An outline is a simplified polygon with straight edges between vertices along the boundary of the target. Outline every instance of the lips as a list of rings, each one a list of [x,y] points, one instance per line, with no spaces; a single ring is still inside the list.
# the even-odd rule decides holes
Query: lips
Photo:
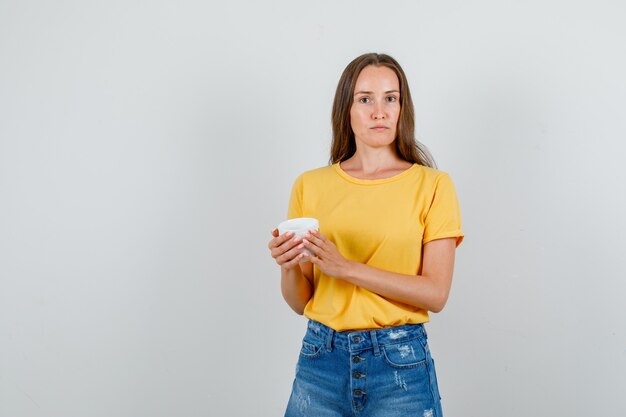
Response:
[[[371,129],[377,131],[384,131],[388,129],[388,127],[382,125],[378,125],[370,128]]]

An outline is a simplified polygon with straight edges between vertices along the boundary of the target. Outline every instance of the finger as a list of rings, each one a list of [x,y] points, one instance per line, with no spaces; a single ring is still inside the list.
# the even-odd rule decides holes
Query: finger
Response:
[[[321,259],[315,256],[312,256],[306,253],[303,253],[303,258],[306,259],[315,265],[318,265]]]
[[[295,239],[300,239],[299,237],[295,237],[295,238],[282,243],[279,246],[271,248],[271,251],[272,257],[276,258],[285,254],[289,251],[301,244],[302,244],[302,242]]]
[[[294,235],[293,232],[287,232],[275,237],[269,242],[268,247],[269,248],[271,249],[276,248],[280,246],[285,242],[289,240]]]
[[[280,255],[275,258],[277,262],[281,265],[290,261],[294,258],[298,256],[304,247],[303,243],[298,243],[300,244],[297,244],[289,250]]]
[[[300,263],[303,257],[302,254],[298,254],[298,255],[291,259],[285,262],[280,263],[278,264],[282,267],[289,268],[287,269],[291,268]]]
[[[298,236],[294,236],[294,232],[289,231],[284,233],[277,238],[279,242],[279,245],[283,244],[283,243],[288,241],[293,238],[302,239]]]
[[[321,252],[321,248],[317,246],[313,243],[307,240],[308,239],[303,239],[303,242],[302,242],[307,249],[312,253],[315,255],[317,255]]]
[[[271,233],[274,238],[270,240],[270,241],[267,246],[271,251],[275,246],[275,237],[276,239],[279,235],[278,234],[278,228],[277,230],[276,228],[272,230]]]
[[[298,236],[294,236],[293,239],[288,240],[284,242],[277,247],[271,249],[272,255],[275,258],[284,254],[296,247],[302,244],[302,238]]]
[[[307,233],[304,238],[317,246],[323,246],[321,245],[325,242],[320,238],[315,236],[310,233]]]
[[[294,267],[300,263],[304,256],[303,255],[305,254],[300,254],[290,261],[287,262],[281,265],[281,266],[286,268],[290,268]]]
[[[314,229],[311,229],[309,233],[310,234],[315,237],[323,241],[327,241],[327,237],[318,230]]]

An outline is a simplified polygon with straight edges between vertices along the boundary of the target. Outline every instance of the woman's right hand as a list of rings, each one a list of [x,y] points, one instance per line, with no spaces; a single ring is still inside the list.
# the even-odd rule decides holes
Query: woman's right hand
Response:
[[[303,257],[302,251],[304,247],[301,236],[294,236],[294,232],[287,232],[280,236],[277,228],[271,232],[274,237],[269,242],[268,247],[271,251],[271,255],[275,260],[277,264],[286,269],[290,269],[299,264],[299,262]]]

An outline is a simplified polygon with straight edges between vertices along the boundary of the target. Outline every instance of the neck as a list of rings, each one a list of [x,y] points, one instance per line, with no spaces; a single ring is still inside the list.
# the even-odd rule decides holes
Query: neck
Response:
[[[343,166],[354,171],[359,171],[365,174],[373,174],[380,171],[384,171],[401,167],[406,167],[411,165],[410,163],[401,159],[396,153],[392,145],[388,147],[375,149],[358,147],[354,155],[350,158],[342,163]]]

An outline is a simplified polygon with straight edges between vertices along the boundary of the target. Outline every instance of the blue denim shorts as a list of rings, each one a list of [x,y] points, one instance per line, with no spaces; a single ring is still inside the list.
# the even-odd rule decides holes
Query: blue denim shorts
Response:
[[[307,416],[316,417],[345,417],[349,416],[370,417],[443,417],[434,364],[428,347],[426,330],[422,324],[406,325],[383,329],[337,332],[319,322],[309,321],[296,369],[296,374],[285,417]]]

